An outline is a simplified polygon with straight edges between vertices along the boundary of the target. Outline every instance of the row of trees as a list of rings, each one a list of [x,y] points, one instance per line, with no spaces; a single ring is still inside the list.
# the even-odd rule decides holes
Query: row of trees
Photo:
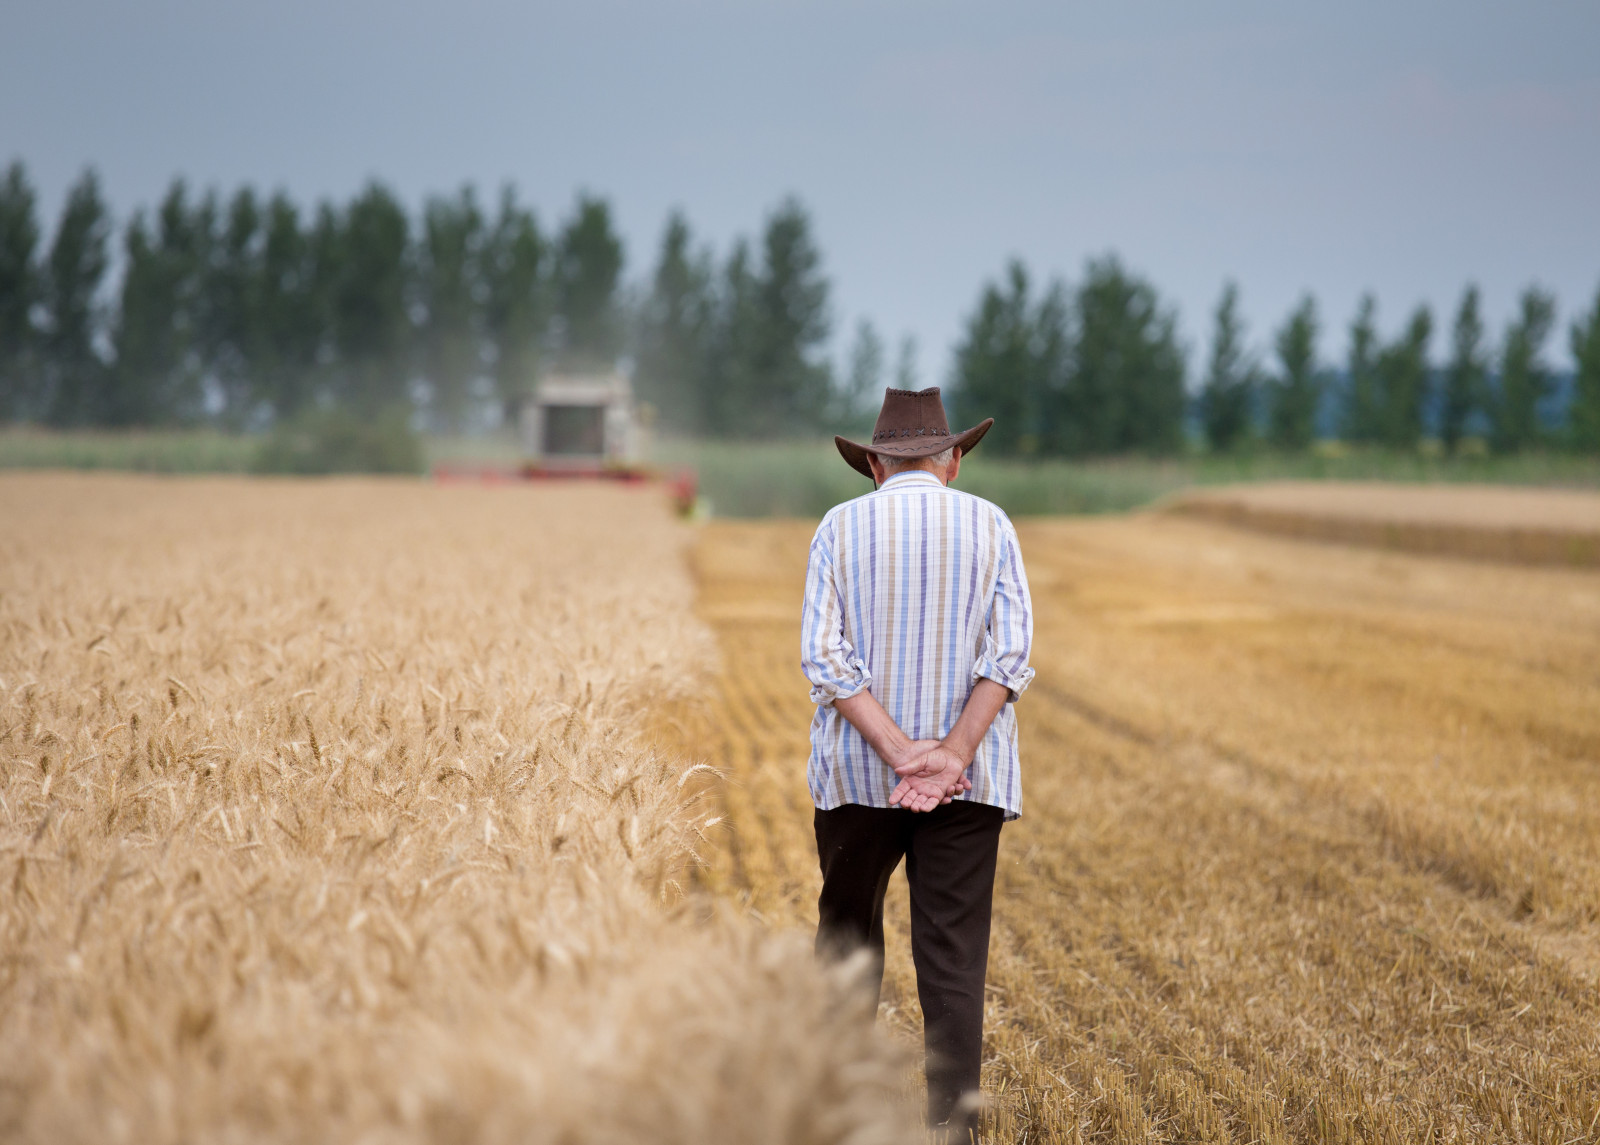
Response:
[[[1249,348],[1235,284],[1226,284],[1217,306],[1206,368],[1193,402],[1186,396],[1185,355],[1177,340],[1175,315],[1150,284],[1108,258],[1090,262],[1075,290],[1056,280],[1035,298],[1025,266],[1013,261],[1001,282],[985,286],[957,352],[954,374],[961,420],[994,415],[993,444],[1015,453],[1066,456],[1126,452],[1169,453],[1182,445],[1191,413],[1209,448],[1222,452],[1261,442],[1286,451],[1304,450],[1326,429],[1351,442],[1410,451],[1431,435],[1453,453],[1469,435],[1483,438],[1498,452],[1562,445],[1600,454],[1600,299],[1568,329],[1576,368],[1560,425],[1547,425],[1556,378],[1546,355],[1555,326],[1555,300],[1536,288],[1527,289],[1497,348],[1490,345],[1477,288],[1468,286],[1455,313],[1448,358],[1440,364],[1430,356],[1434,322],[1427,307],[1417,309],[1394,340],[1385,342],[1377,330],[1375,299],[1369,294],[1360,301],[1342,369],[1318,358],[1321,325],[1315,300],[1305,296],[1272,335],[1269,363]]]
[[[795,434],[869,416],[886,377],[884,344],[868,321],[859,322],[845,370],[835,373],[825,355],[830,331],[829,286],[806,211],[791,199],[769,215],[758,241],[736,240],[723,259],[695,238],[681,213],[669,218],[651,279],[634,297],[623,286],[624,251],[605,201],[581,195],[570,216],[549,233],[509,187],[487,212],[472,188],[428,200],[414,219],[385,187],[373,183],[347,203],[304,212],[284,194],[195,195],[179,179],[153,211],[137,210],[117,233],[92,171],[70,188],[50,242],[43,242],[35,194],[19,162],[0,178],[0,418],[63,426],[216,424],[243,429],[293,417],[313,405],[334,405],[362,416],[421,408],[436,429],[460,429],[517,403],[544,369],[606,368],[631,355],[637,389],[676,431],[724,437]],[[1233,284],[1220,297],[1205,371],[1192,398],[1175,312],[1149,283],[1112,257],[1090,261],[1080,282],[1036,285],[1020,261],[982,290],[952,364],[949,399],[957,422],[996,417],[990,448],[1026,456],[1178,451],[1194,423],[1217,451],[1263,440],[1285,450],[1304,449],[1320,432],[1405,450],[1432,434],[1452,450],[1471,433],[1506,451],[1563,442],[1600,453],[1600,298],[1568,331],[1577,368],[1564,425],[1553,432],[1541,414],[1554,384],[1546,353],[1556,324],[1553,298],[1530,288],[1497,346],[1490,346],[1476,288],[1467,289],[1456,312],[1446,361],[1432,359],[1433,315],[1420,307],[1391,342],[1379,336],[1374,299],[1362,299],[1340,368],[1319,359],[1320,317],[1307,296],[1274,332],[1267,361],[1249,347]],[[916,386],[915,344],[902,343],[893,383]],[[107,300],[113,241],[120,241],[121,277]]]
[[[111,304],[104,304],[114,228],[96,177],[88,171],[71,187],[49,245],[42,245],[35,194],[20,163],[0,179],[0,419],[29,420],[60,427],[182,425],[209,422],[242,429],[293,417],[314,404],[331,404],[363,416],[420,406],[437,429],[460,429],[526,395],[542,369],[609,369],[630,349],[639,353],[639,387],[685,429],[729,434],[774,433],[815,427],[827,411],[834,385],[821,351],[828,334],[826,282],[804,209],[787,202],[770,217],[758,255],[742,240],[715,270],[708,251],[692,252],[688,224],[678,215],[671,220],[654,288],[642,307],[631,305],[620,283],[625,255],[605,201],[581,195],[570,217],[551,235],[507,187],[494,212],[484,212],[472,188],[428,200],[414,221],[391,192],[374,183],[348,202],[303,213],[289,197],[242,188],[225,200],[175,181],[154,212],[136,211],[121,230],[122,275]]]
[[[638,309],[635,380],[639,395],[659,408],[665,424],[679,431],[725,437],[791,435],[819,429],[838,411],[840,395],[825,350],[830,330],[829,289],[806,211],[790,199],[767,220],[758,251],[740,238],[720,264],[708,246],[696,247],[688,222],[677,212],[668,220],[649,294]]]
[[[997,420],[989,436],[1000,451],[1032,455],[1077,455],[1127,452],[1170,453],[1180,448],[1185,437],[1185,359],[1177,337],[1175,312],[1162,304],[1155,289],[1111,257],[1089,263],[1082,282],[1073,291],[1057,280],[1035,297],[1028,271],[1020,262],[1011,262],[1003,282],[985,286],[956,355],[953,417],[964,425],[988,415]]]
[[[1490,344],[1476,285],[1465,288],[1451,326],[1447,358],[1436,363],[1430,354],[1435,322],[1427,306],[1417,307],[1395,339],[1385,343],[1376,328],[1376,299],[1365,295],[1350,327],[1334,424],[1343,440],[1404,450],[1413,448],[1430,435],[1453,453],[1469,435],[1485,438],[1498,453],[1562,444],[1600,453],[1600,299],[1568,329],[1576,367],[1570,399],[1560,411],[1565,424],[1546,425],[1545,408],[1555,393],[1555,376],[1546,355],[1555,326],[1555,301],[1548,293],[1531,287],[1520,296],[1517,311],[1496,348]],[[1217,306],[1209,362],[1199,400],[1202,428],[1212,449],[1227,450],[1258,436],[1285,450],[1303,449],[1313,441],[1336,374],[1317,360],[1319,323],[1315,301],[1307,295],[1272,336],[1273,363],[1264,365],[1246,349],[1236,286],[1228,284]]]
[[[524,390],[549,344],[567,355],[606,358],[621,342],[613,301],[623,258],[604,202],[583,197],[559,234],[548,238],[508,188],[494,217],[485,216],[471,190],[429,201],[417,225],[388,190],[374,183],[344,206],[325,203],[308,216],[282,193],[265,198],[244,187],[225,202],[213,193],[195,198],[179,179],[153,212],[136,211],[121,232],[123,272],[113,305],[103,306],[113,227],[96,177],[88,171],[70,189],[51,243],[41,252],[34,194],[19,163],[10,166],[0,190],[0,416],[63,426],[185,425],[208,419],[235,428],[296,414],[321,398],[364,416],[413,402],[421,394],[442,426],[460,425],[475,394],[509,400]]]

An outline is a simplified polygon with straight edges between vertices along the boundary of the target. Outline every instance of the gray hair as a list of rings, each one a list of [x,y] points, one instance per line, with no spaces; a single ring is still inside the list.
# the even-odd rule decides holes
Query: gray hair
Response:
[[[927,457],[917,458],[901,457],[879,452],[877,456],[887,472],[892,474],[911,469],[928,468],[941,469],[953,462],[955,446],[952,446],[938,453]]]

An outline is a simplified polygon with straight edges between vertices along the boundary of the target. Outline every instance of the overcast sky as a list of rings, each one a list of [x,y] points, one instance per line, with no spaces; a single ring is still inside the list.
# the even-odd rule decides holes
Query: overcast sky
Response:
[[[548,225],[564,216],[580,187],[610,198],[626,241],[630,278],[649,273],[667,212],[677,205],[720,254],[790,192],[810,207],[832,281],[835,328],[842,344],[858,316],[869,315],[889,339],[917,336],[924,382],[944,381],[951,348],[983,282],[1019,255],[1041,276],[1077,277],[1087,256],[1116,250],[1176,305],[1197,366],[1222,281],[1236,278],[1258,343],[1308,289],[1323,307],[1323,355],[1343,357],[1346,325],[1362,290],[1375,290],[1386,332],[1423,300],[1446,322],[1467,280],[1480,282],[1496,331],[1530,281],[1556,291],[1562,312],[1557,360],[1566,362],[1566,325],[1600,286],[1600,2],[1281,2],[1119,0],[1098,5],[789,0],[591,0],[559,6],[508,0],[271,0],[7,0],[0,15],[0,159],[24,159],[53,218],[65,187],[85,164],[96,165],[118,216],[156,200],[175,173],[201,185],[283,187],[301,201],[347,196],[377,176],[412,203],[470,180],[485,194],[512,179]]]

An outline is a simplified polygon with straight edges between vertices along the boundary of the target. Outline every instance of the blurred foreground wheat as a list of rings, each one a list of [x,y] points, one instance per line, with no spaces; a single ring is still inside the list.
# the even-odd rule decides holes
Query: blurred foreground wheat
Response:
[[[886,1142],[906,1139],[899,1061],[867,1033],[846,992],[815,968],[804,945],[695,905],[679,885],[711,810],[695,806],[690,760],[653,751],[638,731],[665,700],[685,704],[705,682],[713,648],[690,614],[680,532],[651,494],[607,489],[436,489],[409,482],[266,483],[46,475],[0,479],[0,1137],[24,1141]]]

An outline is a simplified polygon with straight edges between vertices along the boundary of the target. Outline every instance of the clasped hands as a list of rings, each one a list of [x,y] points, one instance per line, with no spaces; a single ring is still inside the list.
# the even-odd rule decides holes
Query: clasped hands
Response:
[[[941,740],[914,740],[900,754],[900,758],[889,762],[900,779],[889,798],[889,804],[915,812],[924,812],[951,801],[957,795],[971,789],[972,783],[965,773],[970,762]]]
[[[981,741],[1009,696],[1006,686],[984,677],[977,679],[958,719],[942,740],[911,740],[867,688],[833,701],[836,708],[900,778],[889,797],[890,805],[914,811],[930,811],[973,788],[966,774]]]

